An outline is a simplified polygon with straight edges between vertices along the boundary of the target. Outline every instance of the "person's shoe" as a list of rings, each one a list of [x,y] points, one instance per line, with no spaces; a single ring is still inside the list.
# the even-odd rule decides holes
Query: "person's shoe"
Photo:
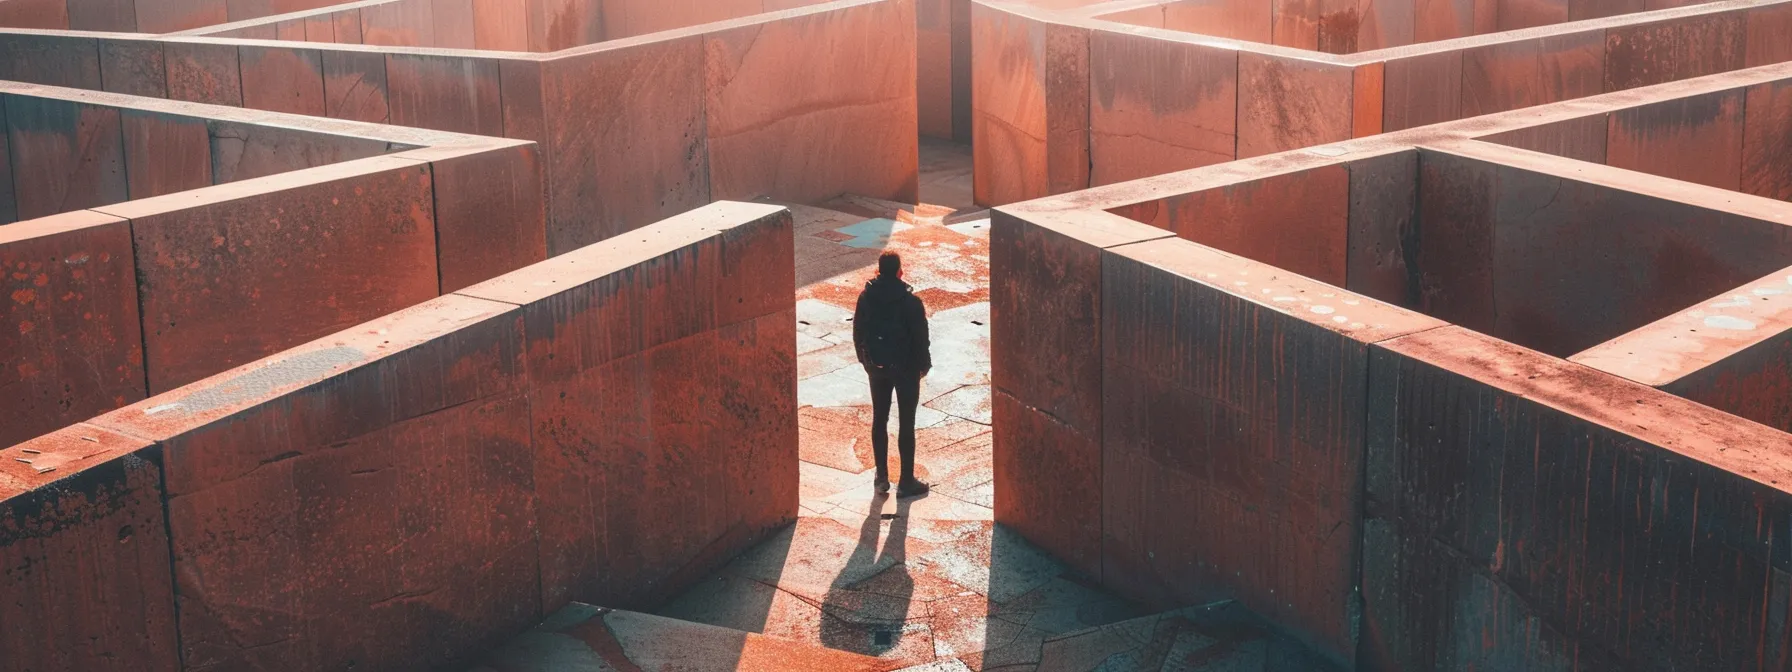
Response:
[[[901,483],[897,490],[898,498],[909,498],[923,496],[929,493],[931,487],[927,484],[916,480],[909,480]]]
[[[887,493],[890,489],[890,483],[887,477],[883,476],[879,476],[874,479],[874,488],[877,493]]]

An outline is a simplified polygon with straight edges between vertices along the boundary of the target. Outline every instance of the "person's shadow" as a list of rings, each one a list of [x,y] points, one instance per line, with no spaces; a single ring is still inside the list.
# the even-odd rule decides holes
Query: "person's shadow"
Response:
[[[870,501],[866,518],[861,526],[858,542],[845,566],[832,583],[822,606],[821,643],[828,648],[876,656],[892,651],[900,645],[913,593],[913,580],[906,567],[906,537],[910,499],[899,499],[882,552],[878,554],[878,538],[888,493],[878,493]]]

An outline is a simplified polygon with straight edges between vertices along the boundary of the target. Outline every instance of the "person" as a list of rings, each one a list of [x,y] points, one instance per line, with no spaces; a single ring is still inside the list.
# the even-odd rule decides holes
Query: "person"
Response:
[[[900,422],[898,440],[901,473],[897,491],[899,499],[927,494],[930,488],[914,476],[915,446],[915,418],[918,402],[920,381],[931,369],[927,319],[923,302],[903,280],[900,255],[887,251],[879,257],[877,274],[859,295],[854,315],[854,343],[858,359],[867,371],[873,404],[873,450],[876,462],[875,486],[878,492],[888,492],[888,420],[892,391],[896,396]]]

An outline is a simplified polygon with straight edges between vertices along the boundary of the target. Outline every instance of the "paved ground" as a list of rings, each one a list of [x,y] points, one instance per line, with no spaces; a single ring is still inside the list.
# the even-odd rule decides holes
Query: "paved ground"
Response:
[[[802,517],[794,528],[750,552],[659,611],[661,615],[876,656],[897,666],[937,664],[939,669],[987,669],[1038,663],[1048,637],[1143,615],[993,523],[989,377],[988,219],[968,207],[968,156],[955,155],[950,146],[928,145],[923,196],[946,202],[915,207],[845,197],[816,207],[792,206],[797,225]],[[906,279],[928,306],[935,367],[923,384],[918,419],[918,475],[935,486],[929,497],[902,501],[873,493],[868,383],[851,347],[851,308],[884,249],[903,254]],[[893,448],[890,471],[898,474]]]

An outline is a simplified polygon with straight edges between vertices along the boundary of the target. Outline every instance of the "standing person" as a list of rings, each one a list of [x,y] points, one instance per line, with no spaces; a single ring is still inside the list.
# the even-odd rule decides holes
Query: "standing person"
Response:
[[[872,441],[876,463],[876,487],[878,492],[886,492],[890,488],[887,468],[888,436],[887,428],[892,391],[897,398],[900,421],[898,442],[901,470],[897,494],[903,498],[924,495],[931,488],[914,477],[915,423],[920,381],[931,369],[927,320],[922,300],[913,294],[911,286],[903,282],[900,255],[885,251],[879,259],[877,276],[869,282],[858,298],[854,319],[854,342],[858,359],[868,373],[874,412]]]

